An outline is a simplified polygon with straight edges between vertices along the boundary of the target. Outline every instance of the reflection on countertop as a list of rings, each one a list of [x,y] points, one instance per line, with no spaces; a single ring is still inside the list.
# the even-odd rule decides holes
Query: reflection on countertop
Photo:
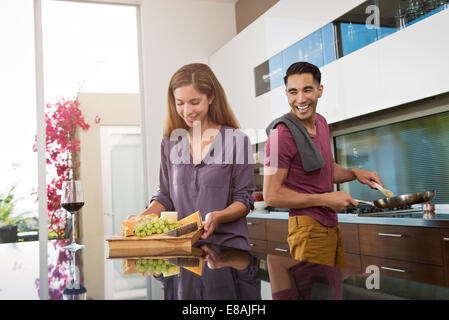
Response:
[[[162,285],[164,300],[261,300],[261,279],[259,273],[259,258],[249,252],[222,246],[212,245],[201,245],[199,255],[197,250],[191,250],[196,254],[191,256],[179,255],[163,255],[127,258],[122,260],[124,274],[139,274],[143,276],[153,276]]]
[[[383,276],[378,273],[375,266],[363,273],[358,272],[345,268],[340,268],[308,262],[295,260],[289,257],[284,257],[268,255],[267,260],[272,292],[274,300],[310,300],[410,300],[449,300],[449,288]]]
[[[5,299],[39,299],[39,241],[23,241],[25,242],[5,243],[0,244],[0,257],[3,257],[0,266],[0,300]],[[48,255],[48,272],[49,300],[62,300],[64,289],[66,289],[70,274],[71,261],[70,252],[61,248],[71,243],[69,239],[53,239],[48,241],[47,253]],[[77,266],[82,276],[82,270],[79,252],[77,252]]]
[[[376,272],[375,267],[363,273],[346,268],[340,268],[304,261],[299,261],[287,256],[282,256],[249,252],[221,246],[211,245],[203,245],[201,248],[203,255],[190,257],[158,256],[137,257],[124,259],[120,259],[123,263],[123,272],[139,274],[146,277],[152,277],[161,284],[164,300],[262,300],[262,281],[269,282],[270,295],[272,300],[397,300],[412,299],[449,300],[449,288],[442,287],[400,279],[383,276]]]

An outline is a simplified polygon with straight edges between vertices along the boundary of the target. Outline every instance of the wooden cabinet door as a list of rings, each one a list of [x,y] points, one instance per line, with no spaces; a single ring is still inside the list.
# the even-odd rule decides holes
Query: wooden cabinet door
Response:
[[[345,223],[340,223],[339,226],[342,233],[344,251],[348,253],[359,254],[360,254],[360,252],[358,226],[357,224]]]
[[[392,259],[430,264],[443,266],[440,232],[438,228],[413,227],[403,226],[379,225],[365,225],[359,224],[360,251],[362,255],[373,256]]]
[[[418,282],[426,283],[441,286],[445,285],[443,266],[438,266],[419,263],[390,259],[365,256],[362,255],[362,267],[364,271],[370,264],[378,267],[381,275]]]
[[[249,235],[249,238],[252,239],[266,240],[266,224],[265,219],[253,218],[247,218],[247,223]]]
[[[288,220],[287,220],[266,219],[267,226],[266,224],[267,232],[267,240],[270,241],[279,242],[283,242],[287,243],[288,229]]]
[[[449,230],[447,229],[441,229],[441,233],[440,231],[441,237],[443,254],[445,269],[445,274],[446,286],[449,287]]]
[[[250,241],[251,251],[262,253],[267,253],[267,241],[263,240],[253,239],[250,238]]]
[[[269,241],[267,244],[267,253],[275,255],[288,256],[290,256],[289,247],[287,242],[277,242]]]
[[[345,253],[345,264],[346,264],[345,268],[356,272],[362,272],[361,260],[361,256],[358,254],[354,254],[346,252]]]

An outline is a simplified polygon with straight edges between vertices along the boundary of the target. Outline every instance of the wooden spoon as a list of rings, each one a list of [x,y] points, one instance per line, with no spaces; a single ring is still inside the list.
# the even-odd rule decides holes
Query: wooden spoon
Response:
[[[395,194],[391,191],[382,187],[378,184],[374,182],[373,183],[378,190],[382,192],[385,196],[389,197],[393,197],[394,195]]]

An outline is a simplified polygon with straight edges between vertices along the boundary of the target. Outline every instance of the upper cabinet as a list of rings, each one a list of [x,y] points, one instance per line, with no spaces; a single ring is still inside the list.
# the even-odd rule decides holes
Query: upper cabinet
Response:
[[[265,128],[271,120],[289,111],[283,81],[286,69],[295,61],[307,61],[318,65],[322,72],[323,96],[319,102],[317,111],[326,117],[330,124],[449,91],[449,42],[442,38],[443,30],[449,29],[449,11],[445,1],[424,0],[412,1],[388,0],[369,1],[351,0],[340,1],[324,0],[307,3],[291,0],[281,0],[209,58],[210,65],[223,85],[242,128],[251,134],[253,143],[266,140]]]

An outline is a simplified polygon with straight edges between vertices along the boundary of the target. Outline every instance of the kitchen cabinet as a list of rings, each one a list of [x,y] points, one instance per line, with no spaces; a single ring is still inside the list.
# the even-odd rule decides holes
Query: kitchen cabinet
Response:
[[[426,228],[403,226],[373,225],[358,225],[359,231],[360,251],[362,255],[374,256],[436,265],[443,265],[441,251],[440,234],[438,228]]]
[[[430,227],[422,227],[345,223],[340,223],[343,239],[347,268],[364,272],[368,266],[373,265],[378,266],[381,275],[430,284],[449,287],[449,240],[443,240],[449,237],[449,230]]]
[[[447,229],[442,229],[440,233],[443,250],[443,254],[445,269],[445,276],[446,286],[449,287],[449,230]]]
[[[443,266],[438,266],[427,264],[417,263],[406,261],[361,255],[362,265],[362,270],[366,270],[367,266],[374,265],[378,267],[381,275],[408,280],[441,286],[445,286],[445,278]]]
[[[358,232],[358,228],[357,224],[340,224],[340,227],[342,234],[344,250],[347,253],[360,254],[359,237]]]
[[[274,219],[270,220],[266,220],[267,238],[268,241],[279,242],[285,242],[287,241],[288,231],[288,220],[277,220]]]
[[[346,268],[358,272],[364,272],[369,265],[379,266],[380,275],[401,279],[449,287],[449,228],[388,225],[365,224],[351,223],[340,223],[345,254]],[[289,247],[287,242],[288,228],[288,220],[280,219],[247,218],[251,247],[251,251],[267,254],[289,256]]]
[[[289,248],[286,240],[288,232],[288,220],[265,219],[253,218],[247,218],[247,222],[250,240],[251,250],[255,252],[272,254],[274,255],[289,256]]]
[[[251,239],[266,240],[266,226],[265,219],[257,219],[249,218],[247,219],[247,223],[249,234],[249,238]]]
[[[354,254],[346,252],[345,253],[345,258],[346,268],[356,272],[362,272],[362,269],[361,258],[360,254]]]

